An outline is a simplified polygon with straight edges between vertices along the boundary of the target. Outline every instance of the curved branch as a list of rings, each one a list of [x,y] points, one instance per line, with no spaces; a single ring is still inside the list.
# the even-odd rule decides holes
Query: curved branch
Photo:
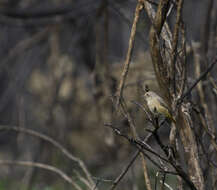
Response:
[[[74,182],[73,182],[71,178],[61,170],[53,166],[41,163],[34,162],[28,161],[18,161],[4,160],[0,160],[0,164],[3,165],[15,165],[31,167],[35,167],[43,169],[50,171],[51,171],[57,174],[63,179],[69,183],[77,190],[82,190],[81,187],[80,187]]]
[[[169,8],[170,0],[161,0],[158,6],[158,8],[155,17],[153,21],[153,24],[150,31],[150,49],[153,64],[157,79],[157,80],[162,91],[167,99],[168,100],[169,99],[168,95],[168,78],[164,76],[167,76],[167,69],[164,64],[163,59],[161,55],[160,49],[159,38],[164,24],[166,20],[167,12]]]
[[[66,157],[75,162],[77,162],[85,174],[88,180],[91,184],[92,186],[96,186],[95,185],[87,168],[83,162],[83,161],[78,158],[74,156],[65,148],[59,143],[50,137],[41,133],[37,132],[33,130],[20,127],[12,126],[6,126],[0,125],[0,131],[7,130],[11,130],[28,134],[34,136],[52,144],[52,145],[60,150]]]

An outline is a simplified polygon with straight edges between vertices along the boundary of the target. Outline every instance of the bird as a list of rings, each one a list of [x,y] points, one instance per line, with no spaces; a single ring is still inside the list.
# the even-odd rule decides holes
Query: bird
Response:
[[[148,108],[153,115],[158,117],[161,116],[162,116],[171,122],[177,123],[176,122],[176,120],[175,120],[170,112],[168,107],[165,101],[159,95],[152,91],[149,91],[149,90],[145,92],[144,97],[144,98],[146,101]]]

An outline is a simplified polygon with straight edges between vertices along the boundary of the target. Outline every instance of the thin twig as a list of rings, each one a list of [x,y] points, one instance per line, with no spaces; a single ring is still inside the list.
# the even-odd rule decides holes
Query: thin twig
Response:
[[[134,101],[130,101],[133,103],[143,110],[148,118],[146,119],[153,124],[151,115],[149,113],[144,107],[144,106],[139,103],[139,102],[132,100]]]
[[[98,181],[109,183],[113,183],[113,180],[109,179],[105,179],[100,177],[92,176],[92,178]]]
[[[113,186],[113,190],[117,185],[127,172],[128,171],[130,167],[139,155],[141,152],[141,151],[139,148],[137,151],[131,159],[130,161],[122,171],[121,173],[116,179],[111,187],[111,190]],[[104,125],[111,128],[116,132],[114,133],[118,133],[120,134],[119,130],[118,132],[118,129],[115,128],[111,125],[113,124],[106,124]],[[151,133],[148,135],[147,135],[143,142],[146,143],[148,140],[152,135]]]
[[[77,190],[82,190],[81,187],[80,187],[74,182],[73,182],[71,178],[61,170],[53,166],[41,163],[28,161],[16,161],[4,160],[0,160],[0,164],[3,165],[15,165],[31,167],[35,167],[51,171],[57,174],[63,179],[69,183]]]
[[[126,135],[122,133],[121,132],[119,129],[114,127],[110,124],[105,124],[105,126],[107,126],[111,128],[115,133],[116,134],[120,136],[125,138],[126,139],[130,142],[130,144],[134,145],[140,150],[138,151],[143,151],[139,148],[143,147],[141,148],[151,153],[164,161],[168,163],[169,163],[168,159],[162,156],[155,151],[156,150],[151,149],[149,145],[147,145],[145,141],[137,140],[130,138]]]
[[[126,15],[125,15],[123,10],[122,12],[120,7],[115,4],[118,2],[114,2],[110,1],[109,3],[109,7],[110,7],[121,17],[124,22],[126,22],[129,27],[131,27],[131,23],[130,19],[128,19]],[[146,44],[147,43],[143,36],[143,33],[140,31],[136,31],[135,37],[139,37],[137,38],[142,41],[142,43]]]
[[[147,160],[150,160],[153,164],[154,165],[161,171],[167,173],[174,174],[172,175],[177,175],[177,173],[169,171],[166,170],[165,172],[164,168],[161,167],[160,164],[159,164],[155,161],[153,161],[155,160],[150,157],[152,156],[149,156],[149,155],[144,152],[146,151],[142,151],[143,155],[147,158],[149,159]]]
[[[181,98],[179,99],[177,103],[178,105],[182,103],[185,97],[191,93],[191,92],[198,83],[210,72],[217,62],[217,56],[216,56],[213,61],[208,67],[200,76],[191,86],[187,91],[187,92],[183,94]]]
[[[125,175],[129,169],[136,159],[140,153],[140,151],[137,151],[133,156],[130,161],[122,171],[120,175],[116,178],[111,187],[110,190],[114,190],[115,189],[117,185]]]
[[[159,181],[162,183],[161,190],[162,190],[166,189],[164,188],[165,184],[166,174],[165,173],[161,174],[164,175],[162,177],[163,179]]]
[[[113,183],[113,180],[108,179],[104,179],[99,177],[92,176],[92,178],[96,180],[96,184],[95,185],[92,189],[92,190],[96,190],[97,186],[101,183],[99,182],[109,183]]]
[[[116,108],[118,108],[120,103],[120,101],[122,97],[124,87],[126,79],[129,69],[130,63],[132,56],[134,44],[135,35],[136,33],[136,29],[139,18],[140,12],[143,9],[142,4],[140,0],[138,0],[138,1],[135,12],[134,19],[131,31],[128,47],[128,49],[125,62],[124,65],[123,72],[122,70],[121,78],[119,86],[117,90],[117,97]]]
[[[168,184],[161,180],[160,179],[160,183],[162,183],[162,185],[167,187],[169,190],[173,190],[173,188],[171,188]],[[159,172],[157,172],[156,177],[157,178],[159,174]]]
[[[208,128],[207,122],[205,118],[201,112],[197,113],[199,112],[195,112],[199,115],[200,120],[201,118],[202,126],[207,134],[208,134],[211,139],[211,142],[217,153],[217,136],[215,132],[211,132],[209,129],[209,126]]]
[[[85,174],[87,178],[93,187],[95,185],[88,170],[83,162],[83,161],[78,158],[74,156],[65,148],[59,143],[55,140],[48,136],[44,134],[37,132],[33,130],[20,127],[12,126],[6,126],[0,125],[0,131],[7,130],[11,130],[19,132],[21,132],[34,136],[52,144],[53,146],[57,148],[68,158],[73,161],[77,162]]]
[[[78,179],[82,182],[84,183],[82,184],[84,184],[91,190],[92,188],[89,182],[90,181],[86,181],[88,180],[86,179],[82,176],[81,175],[77,170],[72,171],[75,173]]]
[[[156,173],[155,180],[154,190],[157,190],[157,186],[158,178],[157,180],[157,175]]]
[[[126,104],[124,100],[124,98],[122,98],[120,103],[121,105],[122,110],[123,112],[126,116],[130,125],[131,132],[133,136],[134,139],[139,139],[139,137],[136,131],[136,129],[135,124],[131,115],[127,110],[127,108]],[[148,190],[152,190],[150,181],[148,173],[147,164],[143,154],[141,153],[140,152],[142,162],[143,170],[145,181],[146,187]]]
[[[111,127],[116,134],[123,137],[129,141],[130,143],[131,144],[135,146],[140,150],[143,151],[143,149],[147,151],[148,151],[154,155],[158,157],[164,161],[171,164],[175,170],[176,170],[178,175],[183,178],[183,179],[189,187],[193,190],[197,190],[196,188],[183,169],[174,161],[170,159],[165,158],[156,152],[152,150],[143,143],[142,141],[133,139],[128,137],[128,136],[122,133],[121,132],[120,130],[112,126]]]

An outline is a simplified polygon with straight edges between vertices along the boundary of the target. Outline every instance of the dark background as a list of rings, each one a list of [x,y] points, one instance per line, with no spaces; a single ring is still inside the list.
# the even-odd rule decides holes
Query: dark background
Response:
[[[128,162],[135,150],[123,139],[114,135],[111,129],[105,127],[104,123],[114,121],[124,132],[128,133],[128,124],[123,116],[114,113],[112,99],[119,81],[128,46],[129,38],[136,2],[132,0],[120,1],[110,0],[106,3],[101,0],[85,0],[81,1],[59,0],[48,1],[30,0],[6,0],[0,2],[0,125],[17,126],[34,130],[52,137],[59,142],[76,156],[83,160],[93,176],[111,180],[118,176],[124,165]],[[144,10],[142,11],[138,26],[132,62],[124,93],[130,110],[135,120],[140,137],[144,136],[144,128],[145,120],[144,113],[129,101],[136,100],[142,103],[140,86],[141,82],[148,84],[154,91],[158,90],[148,48],[150,22]],[[0,131],[0,160],[29,160],[53,165],[63,170],[77,182],[76,171],[80,171],[76,163],[71,162],[56,149],[42,140],[20,132]],[[6,165],[0,165],[0,189],[41,189],[45,190],[62,189],[69,189],[69,185],[56,175],[50,172],[34,168]],[[186,28],[188,42],[196,46],[202,39],[201,34],[204,28],[207,5],[207,1],[195,0],[184,1],[183,18]],[[144,189],[144,181],[139,158],[118,188],[123,189]],[[189,73],[193,73],[192,52],[188,52]],[[213,16],[212,27],[215,32],[217,28],[217,16]],[[102,182],[98,187],[104,189],[109,186],[110,182]],[[169,129],[165,127],[162,131],[166,141]],[[170,24],[174,22],[174,10],[169,18]],[[171,177],[170,185],[175,184],[175,179]],[[189,74],[188,80],[194,80],[193,76]],[[217,10],[217,6],[215,2],[213,10]],[[153,171],[153,180],[156,175]],[[215,44],[217,39],[215,35]]]

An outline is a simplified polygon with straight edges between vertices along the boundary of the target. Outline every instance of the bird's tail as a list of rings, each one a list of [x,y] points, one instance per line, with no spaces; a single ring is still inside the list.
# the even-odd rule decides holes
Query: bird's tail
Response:
[[[172,122],[176,123],[176,120],[172,117],[173,116],[169,114],[168,117],[168,119]]]

